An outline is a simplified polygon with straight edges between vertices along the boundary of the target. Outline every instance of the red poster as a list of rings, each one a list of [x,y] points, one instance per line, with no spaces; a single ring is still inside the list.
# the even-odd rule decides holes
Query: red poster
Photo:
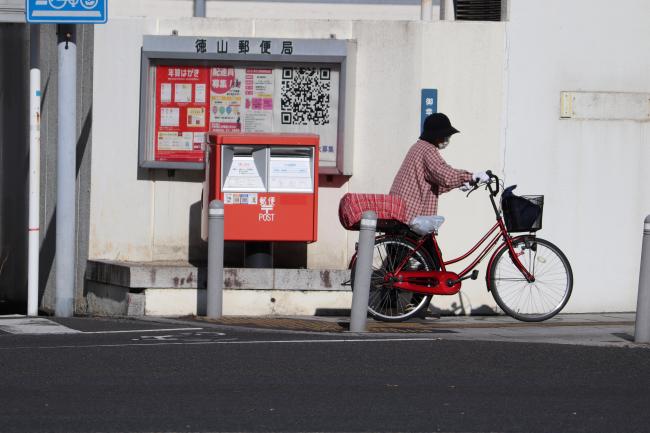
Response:
[[[155,133],[155,160],[162,161],[203,162],[203,145],[206,133],[209,129],[209,109],[210,105],[209,68],[196,66],[157,66],[156,73]]]

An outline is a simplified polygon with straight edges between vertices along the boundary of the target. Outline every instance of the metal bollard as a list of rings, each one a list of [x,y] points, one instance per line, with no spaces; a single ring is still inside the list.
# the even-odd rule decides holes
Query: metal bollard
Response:
[[[637,343],[650,343],[650,214],[645,219],[642,246],[641,260],[638,293],[635,327],[635,334],[634,341]]]
[[[214,200],[210,202],[208,210],[208,254],[207,287],[207,317],[212,318],[218,318],[222,317],[223,303],[223,273],[224,251],[224,205],[222,201]]]
[[[365,211],[362,215],[360,226],[359,239],[356,264],[355,265],[355,278],[351,311],[350,332],[366,332],[366,324],[370,285],[372,270],[372,263],[377,217],[375,211]]]

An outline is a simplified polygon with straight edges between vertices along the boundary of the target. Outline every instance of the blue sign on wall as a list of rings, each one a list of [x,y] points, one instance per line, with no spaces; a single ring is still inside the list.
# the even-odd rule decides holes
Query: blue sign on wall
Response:
[[[421,112],[420,133],[422,130],[425,118],[429,115],[437,112],[437,89],[421,89]]]
[[[31,23],[74,24],[72,23],[85,24],[93,24],[106,23],[107,19],[107,0],[26,0],[25,14],[27,22]]]

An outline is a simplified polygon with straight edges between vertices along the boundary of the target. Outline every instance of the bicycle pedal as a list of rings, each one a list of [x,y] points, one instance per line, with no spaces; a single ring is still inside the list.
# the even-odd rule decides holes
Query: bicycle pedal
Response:
[[[470,279],[475,280],[478,278],[479,272],[478,270],[474,270],[471,274],[455,280],[448,280],[447,283],[448,286],[451,287],[467,279]]]

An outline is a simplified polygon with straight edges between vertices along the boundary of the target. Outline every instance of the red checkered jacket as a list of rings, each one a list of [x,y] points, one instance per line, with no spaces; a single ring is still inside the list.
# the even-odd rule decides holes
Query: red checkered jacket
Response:
[[[418,140],[411,148],[407,154],[393,182],[390,193],[403,199],[406,205],[406,217],[408,221],[418,215],[433,215],[437,214],[438,196],[443,193],[460,186],[464,183],[472,180],[472,174],[465,170],[456,169],[448,165],[442,157],[437,147],[423,140]]]

